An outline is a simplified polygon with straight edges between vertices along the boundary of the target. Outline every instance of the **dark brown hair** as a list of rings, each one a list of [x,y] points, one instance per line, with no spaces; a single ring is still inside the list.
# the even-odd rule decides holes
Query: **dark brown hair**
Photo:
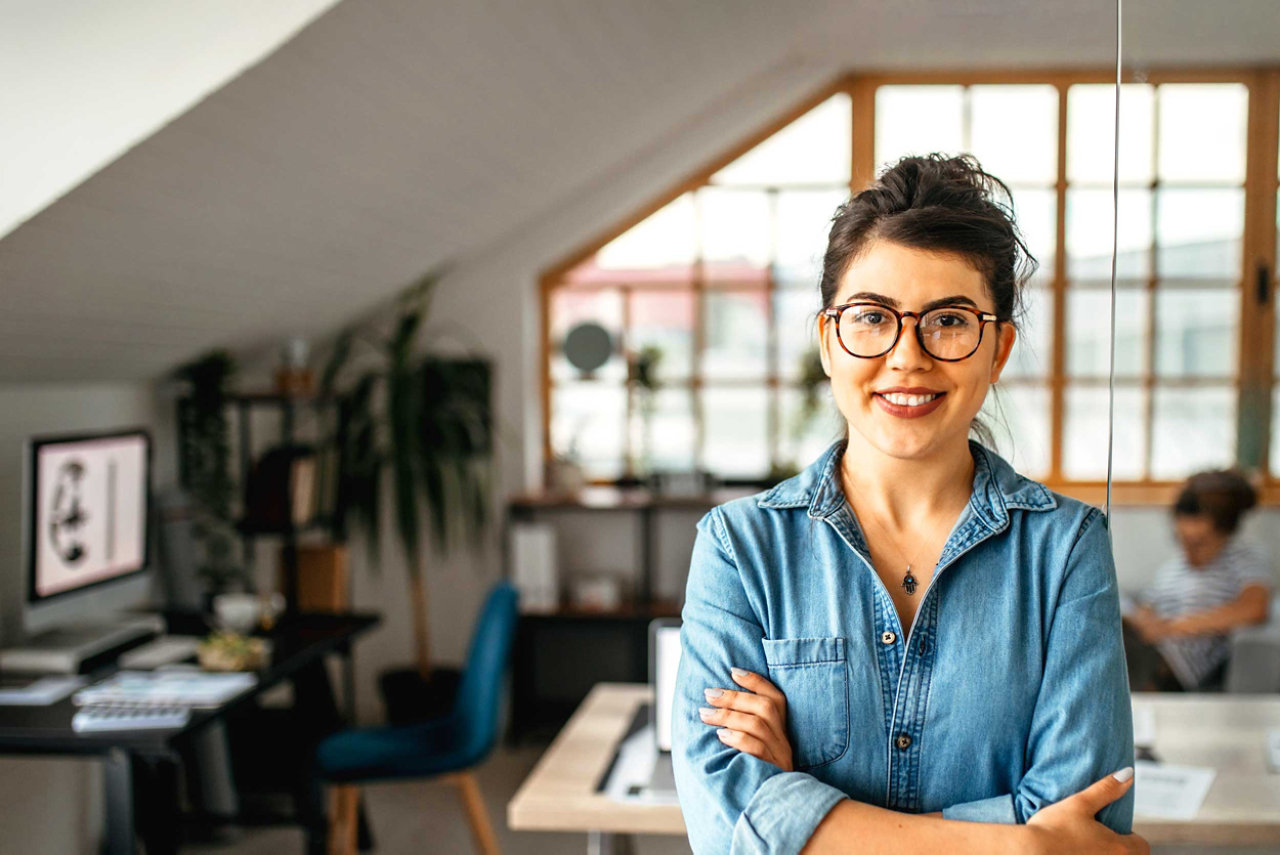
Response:
[[[839,207],[833,219],[823,263],[820,290],[823,308],[835,305],[840,281],[850,264],[879,239],[907,247],[959,256],[982,272],[999,321],[1015,325],[1024,312],[1022,289],[1039,264],[1030,253],[1014,221],[1010,190],[1001,180],[983,170],[977,159],[970,155],[951,157],[936,153],[925,156],[907,156],[883,171],[875,182]],[[995,445],[989,429],[975,417],[973,430],[985,445]]]
[[[1235,532],[1244,513],[1257,504],[1257,492],[1245,477],[1236,470],[1225,469],[1200,472],[1191,476],[1184,485],[1174,504],[1174,515],[1208,515],[1217,531],[1228,535]]]

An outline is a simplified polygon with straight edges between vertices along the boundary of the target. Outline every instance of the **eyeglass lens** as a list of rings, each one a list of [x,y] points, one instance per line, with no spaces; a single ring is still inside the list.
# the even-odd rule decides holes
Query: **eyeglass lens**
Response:
[[[980,339],[981,325],[979,319],[970,313],[944,307],[928,312],[918,319],[920,338],[927,353],[940,359],[956,359],[966,357],[977,348]],[[839,330],[841,342],[856,356],[871,357],[881,355],[891,348],[898,333],[898,320],[893,313],[882,307],[872,306],[851,306],[841,314]]]

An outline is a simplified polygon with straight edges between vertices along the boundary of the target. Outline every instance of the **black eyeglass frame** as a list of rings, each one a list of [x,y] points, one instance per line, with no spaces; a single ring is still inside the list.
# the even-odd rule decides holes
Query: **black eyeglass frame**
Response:
[[[900,339],[903,328],[903,319],[908,316],[916,320],[914,327],[917,340],[923,352],[933,359],[950,362],[959,362],[972,356],[981,346],[985,326],[989,323],[1003,322],[994,314],[964,305],[938,306],[923,312],[901,311],[884,304],[871,301],[859,301],[826,308],[821,313],[824,318],[834,319],[837,338],[843,350],[852,357],[869,359],[882,357],[892,351]],[[948,358],[936,356],[926,345],[920,327],[920,322],[923,315],[944,309],[964,311],[973,314],[979,322],[979,335],[974,348],[964,356]],[[897,323],[897,331],[890,345],[879,353],[865,356],[853,353],[845,344],[840,335],[840,319],[845,310],[859,306],[872,306],[886,311],[894,315]]]

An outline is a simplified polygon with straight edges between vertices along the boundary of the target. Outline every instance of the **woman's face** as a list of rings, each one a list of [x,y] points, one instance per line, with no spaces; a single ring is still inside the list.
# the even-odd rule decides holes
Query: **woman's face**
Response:
[[[849,425],[851,443],[859,438],[886,455],[899,459],[926,460],[966,448],[970,424],[981,407],[990,385],[997,381],[1011,351],[1017,333],[1011,324],[986,324],[977,352],[963,361],[951,362],[934,359],[921,348],[914,330],[915,318],[903,318],[903,331],[891,352],[875,358],[856,358],[841,348],[834,322],[819,320],[820,351],[824,368],[831,380],[834,400]],[[901,311],[920,311],[942,305],[972,306],[984,312],[996,312],[982,274],[960,256],[923,251],[884,241],[875,241],[848,268],[842,277],[833,306],[863,300],[882,303]],[[917,402],[895,405],[892,400],[902,394],[915,396]],[[918,404],[919,398],[934,399]]]
[[[1198,568],[1208,565],[1218,554],[1226,543],[1229,537],[1215,528],[1211,517],[1206,514],[1175,514],[1175,532],[1189,564]]]

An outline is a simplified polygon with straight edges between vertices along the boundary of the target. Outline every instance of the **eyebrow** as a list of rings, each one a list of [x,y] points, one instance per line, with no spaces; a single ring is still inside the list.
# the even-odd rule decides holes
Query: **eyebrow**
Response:
[[[843,302],[848,303],[867,301],[880,303],[895,309],[901,309],[899,301],[891,297],[866,291],[853,294],[847,297]],[[931,301],[925,304],[920,311],[925,312],[938,307],[961,304],[979,308],[974,300],[964,295],[953,295]]]

